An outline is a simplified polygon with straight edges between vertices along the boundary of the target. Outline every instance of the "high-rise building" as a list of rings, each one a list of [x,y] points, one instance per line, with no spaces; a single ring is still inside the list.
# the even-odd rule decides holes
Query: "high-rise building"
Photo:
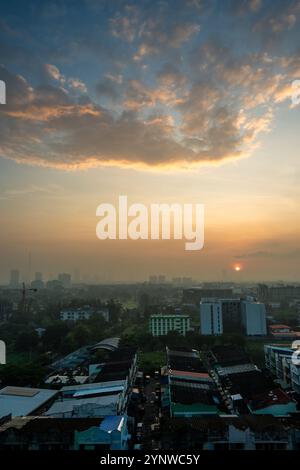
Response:
[[[242,316],[242,323],[245,331],[248,336],[265,336],[267,333],[266,315],[266,311],[265,304],[257,302],[243,301],[241,302]]]
[[[62,286],[65,288],[67,288],[71,286],[71,275],[68,273],[60,273],[58,276],[58,281],[61,282]]]
[[[268,286],[261,283],[258,287],[258,299],[263,302],[284,302],[295,299],[300,297],[300,286],[290,285],[278,285]]]
[[[166,283],[166,276],[164,275],[150,275],[149,278],[149,283],[152,284],[162,284]]]
[[[200,303],[200,332],[204,335],[217,335],[226,334],[243,333],[249,336],[263,336],[267,334],[266,319],[266,312],[265,305],[251,300],[231,299],[224,299],[204,298]]]
[[[292,388],[296,393],[300,394],[300,351],[297,343],[295,343],[294,347],[272,344],[264,345],[265,361],[266,368],[279,380],[282,385]]]
[[[11,271],[10,276],[10,284],[9,282],[10,287],[15,288],[17,288],[19,286],[20,282],[20,274],[19,270],[15,269]]]
[[[187,315],[158,314],[156,315],[150,315],[149,326],[150,333],[154,336],[162,336],[167,335],[171,331],[178,331],[181,335],[185,336],[190,329],[190,317]]]
[[[35,289],[43,289],[45,287],[43,279],[43,274],[40,272],[36,272],[35,274],[35,278],[31,283],[31,287]]]
[[[221,304],[222,302],[222,311],[223,327],[223,331],[225,334],[240,333],[243,331],[242,317],[241,312],[241,303],[240,299],[222,299]]]
[[[214,299],[208,299],[207,302],[204,298],[200,305],[200,323],[201,327],[200,328],[201,334],[206,335],[219,335],[223,334],[222,304],[221,301]]]

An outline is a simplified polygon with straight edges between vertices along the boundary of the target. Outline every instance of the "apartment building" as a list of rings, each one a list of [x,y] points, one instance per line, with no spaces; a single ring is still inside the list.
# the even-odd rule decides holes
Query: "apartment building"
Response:
[[[181,335],[185,336],[187,332],[191,329],[190,324],[190,317],[187,315],[158,314],[156,315],[151,315],[149,322],[149,329],[150,333],[154,336],[162,336],[166,335],[171,331],[176,331]]]
[[[277,378],[283,386],[293,389],[295,392],[300,394],[300,366],[299,355],[297,354],[297,350],[287,346],[274,345],[270,344],[264,346],[265,358],[265,364],[267,369],[271,372],[273,376]]]
[[[203,298],[200,304],[200,333],[204,335],[216,335],[238,333],[243,333],[249,336],[263,336],[267,334],[266,317],[266,310],[264,304],[250,300],[236,299],[227,299]]]

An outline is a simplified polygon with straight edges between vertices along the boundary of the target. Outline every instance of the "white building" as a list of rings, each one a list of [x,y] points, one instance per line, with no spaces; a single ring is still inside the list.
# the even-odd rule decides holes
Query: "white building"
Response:
[[[222,307],[222,301],[213,299],[207,300],[204,299],[200,304],[200,331],[202,335],[221,335],[223,332]]]
[[[251,300],[229,299],[203,298],[200,304],[200,333],[203,335],[221,335],[224,333],[240,333],[244,332],[247,336],[263,336],[267,334],[266,317],[266,312],[265,305]]]
[[[292,388],[295,392],[300,394],[300,359],[299,361],[300,353],[297,349],[285,346],[268,344],[264,346],[266,368],[278,379],[283,387]]]
[[[267,335],[266,312],[265,306],[263,303],[246,301],[241,301],[242,322],[247,336],[263,336]]]
[[[167,335],[171,331],[178,331],[181,335],[185,336],[190,329],[190,317],[187,315],[175,315],[160,314],[156,315],[151,315],[149,322],[149,329],[150,333],[154,336],[162,336]]]
[[[75,321],[88,320],[94,315],[102,316],[105,321],[109,321],[109,313],[108,308],[104,307],[97,309],[88,306],[77,308],[66,308],[60,311],[60,319],[63,321]]]

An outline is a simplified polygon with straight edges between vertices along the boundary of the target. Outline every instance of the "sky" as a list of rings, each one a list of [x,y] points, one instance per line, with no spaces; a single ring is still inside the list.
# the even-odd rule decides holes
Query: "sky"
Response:
[[[79,268],[83,279],[100,282],[119,281],[131,282],[146,280],[149,275],[162,273],[169,277],[190,276],[197,280],[269,280],[300,281],[299,205],[300,201],[299,133],[300,109],[293,84],[300,76],[300,0],[258,0],[144,0],[12,1],[0,4],[0,79],[6,83],[6,105],[0,104],[0,207],[1,219],[0,242],[0,282],[7,282],[10,270],[17,267],[26,280],[36,271],[42,271],[46,279],[56,277],[58,272],[72,272]],[[202,203],[205,207],[205,244],[201,251],[185,252],[182,241],[164,240],[99,240],[96,236],[96,207],[103,202],[117,204],[119,195],[128,195],[128,203]],[[237,263],[242,269],[238,273],[233,268]]]

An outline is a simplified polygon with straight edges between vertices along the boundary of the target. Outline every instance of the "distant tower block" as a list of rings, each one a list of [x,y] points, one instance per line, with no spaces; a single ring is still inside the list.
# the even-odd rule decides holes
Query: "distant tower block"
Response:
[[[19,270],[15,269],[11,271],[10,276],[10,287],[17,288],[19,286],[20,278],[20,274]]]
[[[35,281],[43,281],[43,274],[40,272],[36,272],[35,275]]]

